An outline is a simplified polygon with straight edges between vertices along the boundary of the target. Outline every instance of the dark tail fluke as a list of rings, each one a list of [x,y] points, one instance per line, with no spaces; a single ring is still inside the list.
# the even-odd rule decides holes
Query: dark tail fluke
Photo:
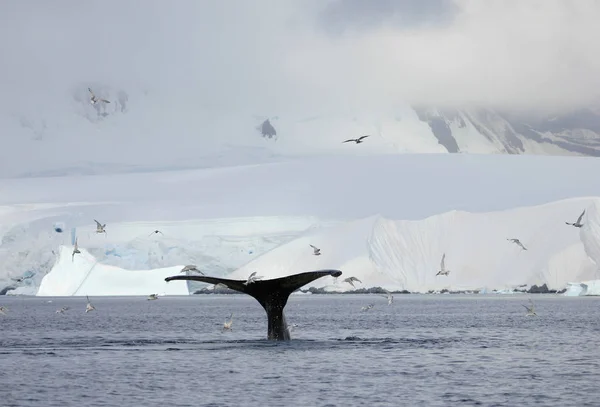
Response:
[[[268,321],[268,339],[275,340],[289,340],[290,337],[284,317],[283,310],[291,293],[305,285],[319,278],[327,276],[339,277],[343,273],[338,270],[317,270],[269,280],[261,280],[245,285],[246,280],[234,280],[211,277],[207,276],[187,275],[181,275],[164,278],[168,282],[174,280],[187,280],[198,281],[213,284],[222,284],[233,290],[241,292],[249,295],[256,299],[263,307],[267,313]]]

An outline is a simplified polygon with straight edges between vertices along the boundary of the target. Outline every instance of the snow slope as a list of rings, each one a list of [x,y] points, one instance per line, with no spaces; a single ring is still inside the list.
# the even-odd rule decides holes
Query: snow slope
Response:
[[[182,105],[177,102],[177,108],[167,109],[161,95],[143,89],[127,90],[97,85],[98,93],[114,102],[100,111],[88,102],[87,84],[78,84],[60,96],[54,95],[51,102],[32,110],[27,104],[0,112],[0,129],[6,136],[0,154],[0,177],[26,176],[32,174],[98,174],[130,171],[142,168],[202,168],[225,165],[266,163],[294,157],[305,157],[324,154],[353,155],[358,151],[355,144],[342,144],[344,140],[366,134],[372,135],[360,148],[361,154],[443,153],[575,155],[600,156],[600,115],[576,116],[562,121],[563,127],[549,127],[546,120],[533,127],[529,124],[534,120],[526,116],[516,118],[488,109],[422,109],[405,105],[377,114],[341,111],[317,112],[313,115],[284,115],[273,111],[269,116],[244,113],[226,113],[207,110],[205,106]],[[257,129],[267,116],[277,131],[277,139],[265,140]],[[28,151],[31,160],[22,160],[21,151]]]
[[[0,289],[12,285],[11,278],[35,276],[22,282],[17,292],[35,294],[43,276],[55,264],[59,246],[70,246],[69,230],[76,227],[81,246],[102,263],[129,270],[145,270],[194,263],[216,275],[225,275],[258,256],[305,233],[329,230],[328,226],[359,219],[357,225],[379,217],[379,223],[367,224],[356,244],[362,251],[371,229],[395,230],[393,218],[414,221],[455,210],[457,219],[463,211],[487,212],[545,203],[576,196],[595,196],[598,190],[597,175],[600,171],[600,161],[592,158],[529,156],[444,154],[406,155],[399,156],[316,157],[269,164],[195,170],[145,172],[105,176],[73,176],[0,180]],[[379,246],[379,256],[386,258],[382,246],[394,244],[395,234],[385,238],[374,236],[373,250]],[[95,234],[94,218],[107,224],[107,236]],[[585,248],[590,254],[599,251],[595,238],[585,242]],[[573,209],[561,221],[575,219],[580,210]],[[64,224],[66,232],[56,233],[52,225],[58,222]],[[347,254],[339,253],[340,260],[335,266],[345,265]],[[449,267],[455,260],[455,254],[448,252]],[[432,246],[439,238],[429,231]],[[367,268],[373,264],[368,256],[363,258]],[[151,235],[157,228],[165,234]],[[393,283],[399,285],[403,279],[397,278]],[[389,260],[382,260],[379,269]]]
[[[188,284],[184,281],[175,281],[168,283],[163,280],[167,277],[178,274],[184,265],[150,270],[127,270],[100,263],[84,249],[80,249],[81,253],[72,258],[72,247],[61,246],[57,262],[49,273],[44,276],[38,291],[37,296],[83,296],[87,295],[100,296],[147,295],[154,293],[161,295],[189,295]]]
[[[353,288],[340,280],[353,275],[364,282],[359,287],[381,286],[389,289],[425,292],[432,290],[488,290],[515,287],[524,284],[547,284],[550,289],[563,289],[568,282],[588,280],[597,275],[600,258],[597,248],[600,243],[600,229],[597,222],[600,218],[600,198],[576,198],[533,207],[525,207],[497,212],[479,213],[452,211],[417,221],[393,221],[377,215],[302,236],[259,257],[232,273],[232,277],[244,278],[255,270],[266,278],[274,278],[308,270],[330,268],[341,269],[345,275],[336,282],[333,278],[320,279],[309,285],[336,291],[346,291]],[[586,208],[585,228],[578,229],[565,225],[564,221],[573,221]],[[446,253],[446,267],[452,271],[449,276],[436,276],[443,253]],[[524,251],[506,239],[517,238],[529,249]],[[321,248],[322,256],[313,256],[309,243]]]

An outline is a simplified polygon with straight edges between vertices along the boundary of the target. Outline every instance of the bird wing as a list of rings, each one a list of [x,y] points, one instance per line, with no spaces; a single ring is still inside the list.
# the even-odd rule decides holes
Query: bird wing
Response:
[[[580,222],[585,213],[585,208],[584,210],[581,214],[577,220],[576,224],[577,223],[581,223]]]
[[[360,137],[359,136],[358,141],[359,141],[368,137],[370,136],[368,135],[364,135]]]
[[[355,281],[357,281],[361,283],[363,282],[357,278],[353,277],[354,282]]]
[[[102,224],[101,223],[94,219],[95,223],[97,224],[97,228],[102,228]]]
[[[308,245],[315,250],[318,250],[318,248],[311,244]]]
[[[95,96],[92,90],[90,89],[92,88],[88,88],[89,93],[93,96],[91,97],[95,97]]]
[[[249,277],[250,278],[251,278],[256,275],[257,272],[256,271],[252,273],[251,273]]]
[[[352,142],[352,141],[356,142],[358,140],[354,139],[349,139],[342,142],[343,143]]]
[[[441,269],[441,270],[445,270],[445,252],[442,257],[440,265]]]

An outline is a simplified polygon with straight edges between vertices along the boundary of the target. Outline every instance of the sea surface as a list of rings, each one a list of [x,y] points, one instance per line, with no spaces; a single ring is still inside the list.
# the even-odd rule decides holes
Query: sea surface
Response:
[[[78,406],[410,406],[599,406],[600,398],[600,298],[524,295],[396,295],[390,307],[384,297],[375,295],[292,295],[285,310],[288,323],[299,325],[292,330],[292,342],[266,341],[267,316],[255,299],[242,295],[198,295],[187,297],[162,297],[152,302],[143,297],[91,297],[96,310],[85,314],[86,298],[0,297],[0,305],[9,308],[0,318],[0,406]],[[527,317],[524,306],[532,297],[538,317]],[[229,316],[233,312],[233,331],[222,332],[223,323]],[[62,306],[71,307],[63,315],[54,312]],[[371,311],[360,311],[368,303],[375,304]]]

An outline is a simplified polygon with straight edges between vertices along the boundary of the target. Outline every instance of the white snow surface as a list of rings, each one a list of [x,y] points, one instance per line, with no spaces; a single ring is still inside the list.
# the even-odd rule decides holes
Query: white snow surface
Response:
[[[514,288],[520,285],[546,284],[551,289],[563,289],[569,281],[585,281],[595,277],[600,258],[597,248],[600,243],[600,229],[597,222],[600,218],[600,198],[577,198],[531,207],[525,207],[497,212],[479,213],[452,211],[417,221],[391,220],[378,215],[306,234],[269,252],[250,262],[232,273],[231,278],[244,278],[255,270],[266,278],[274,278],[309,270],[326,269],[340,269],[345,274],[336,280],[328,277],[314,281],[310,286],[333,291],[346,291],[354,289],[342,279],[353,276],[363,281],[356,288],[380,286],[390,290],[407,290],[413,292],[448,290],[485,290]],[[566,225],[565,221],[573,221],[583,209],[588,209],[583,219],[585,227],[579,229]],[[436,276],[443,253],[446,253],[446,268],[451,270],[449,276]],[[506,239],[518,237],[528,250],[523,250]],[[321,256],[313,256],[309,243],[321,248]]]
[[[189,295],[188,285],[186,281],[174,281],[167,283],[164,279],[179,273],[183,265],[149,270],[125,270],[118,267],[102,264],[85,250],[80,248],[81,253],[72,257],[72,247],[61,246],[58,260],[50,272],[43,277],[41,284],[37,293],[38,296],[83,296],[87,295],[100,296],[147,295],[154,293],[161,295]]]
[[[322,156],[265,164],[191,170],[153,171],[112,175],[0,179],[0,289],[12,285],[11,278],[34,275],[9,293],[36,294],[43,276],[54,268],[61,246],[70,247],[70,229],[76,227],[80,247],[102,264],[126,270],[152,270],[194,263],[211,275],[244,278],[257,266],[271,277],[322,268],[341,268],[346,276],[356,274],[368,287],[377,285],[414,291],[449,289],[506,289],[516,284],[540,284],[546,281],[551,288],[562,288],[569,282],[594,280],[600,255],[598,205],[597,198],[571,198],[597,195],[600,159],[568,157],[451,154]],[[452,271],[448,277],[435,277],[443,251],[447,253],[446,265]],[[587,211],[581,230],[563,224],[574,221],[585,207]],[[96,235],[93,218],[107,224],[107,235]],[[505,239],[517,236],[530,250],[523,252]],[[320,257],[312,256],[309,241],[323,249]],[[320,279],[313,286],[333,285],[332,279]],[[352,288],[340,280],[331,290]],[[64,233],[55,233],[53,224],[64,224]],[[165,235],[150,233],[159,228]]]

